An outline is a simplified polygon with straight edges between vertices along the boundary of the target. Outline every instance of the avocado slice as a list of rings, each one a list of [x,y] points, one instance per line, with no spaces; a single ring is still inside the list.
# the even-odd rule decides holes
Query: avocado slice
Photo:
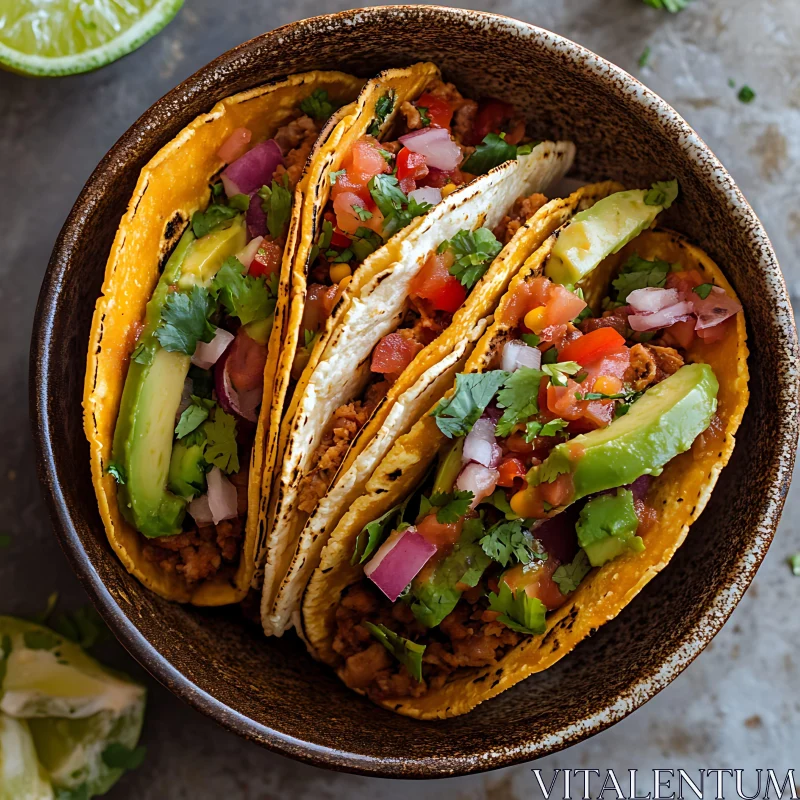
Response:
[[[142,357],[132,357],[124,387],[112,446],[112,460],[123,466],[127,481],[117,487],[120,510],[127,521],[148,538],[165,536],[180,533],[187,500],[167,489],[174,437],[175,419],[191,361],[184,353],[164,351],[154,335],[161,321],[161,311],[172,286],[177,284],[189,289],[196,282],[210,281],[225,260],[240,249],[246,236],[243,216],[239,215],[226,226],[215,230],[200,239],[196,239],[190,228],[186,230],[167,263],[146,309],[145,324],[137,349]]]
[[[618,251],[652,224],[660,212],[670,206],[678,192],[677,181],[671,181],[649,190],[632,190],[615,193],[600,200],[591,207],[578,213],[560,232],[545,267],[545,275],[558,284],[574,284],[581,280],[593,270],[608,256]],[[654,199],[661,200],[664,204],[653,204]]]
[[[432,489],[431,494],[452,492],[459,474],[463,466],[462,461],[462,457],[465,437],[458,437],[454,443],[450,446],[448,451],[440,457],[440,462],[438,466]]]
[[[203,443],[187,445],[179,439],[173,446],[168,475],[168,489],[175,494],[188,500],[205,492],[207,487],[206,470],[206,464],[203,457],[204,447]]]
[[[574,487],[572,502],[588,495],[630,484],[643,475],[657,475],[672,458],[689,449],[696,437],[708,427],[717,405],[718,381],[710,366],[703,363],[686,365],[647,392],[631,406],[630,411],[604,428],[580,435],[555,447],[545,461],[528,472],[528,482],[532,485],[552,481],[561,473],[571,473]]]
[[[581,510],[579,519],[576,525],[578,540],[593,567],[598,567],[620,555],[628,549],[638,552],[644,551],[644,543],[641,537],[635,535],[639,525],[634,503],[633,493],[629,490],[621,488],[614,494],[603,494],[588,501]]]

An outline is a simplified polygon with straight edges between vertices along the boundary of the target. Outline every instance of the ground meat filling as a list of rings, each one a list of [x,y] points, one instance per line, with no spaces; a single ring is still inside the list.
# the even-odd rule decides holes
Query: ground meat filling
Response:
[[[320,444],[315,451],[312,459],[313,469],[302,478],[299,486],[297,507],[306,513],[311,513],[327,491],[353,440],[364,425],[388,389],[388,383],[382,380],[367,387],[363,400],[359,400],[340,406],[334,413],[331,423]]]
[[[630,348],[630,365],[624,376],[625,383],[631,386],[635,391],[639,392],[663,380],[668,376],[674,373],[684,365],[684,360],[675,348],[658,346],[639,343]]]
[[[235,565],[238,561],[244,535],[247,506],[248,472],[247,459],[239,473],[229,476],[237,491],[237,518],[224,520],[215,525],[200,527],[194,526],[178,535],[149,540],[143,547],[143,555],[146,561],[157,564],[164,572],[181,576],[190,584],[213,578],[222,567]],[[187,523],[191,523],[191,518],[187,516]]]
[[[495,664],[511,648],[520,642],[523,636],[493,619],[494,615],[486,609],[479,592],[465,592],[462,600],[437,628],[427,629],[416,620],[409,606],[401,602],[393,605],[365,581],[349,588],[336,612],[337,630],[332,649],[343,659],[343,678],[348,685],[365,691],[373,699],[378,701],[391,697],[419,697],[430,689],[441,688],[459,669],[484,667]],[[417,640],[424,637],[427,645],[423,658],[423,681],[417,682],[362,625],[364,621],[385,625],[406,638]]]
[[[288,175],[289,182],[291,189],[295,186],[301,175],[312,148],[318,137],[321,130],[322,124],[308,116],[303,115],[284,126],[277,131],[274,137],[284,156],[284,163],[276,168],[273,179],[282,182],[284,174]]]
[[[497,239],[504,244],[508,243],[521,226],[547,202],[547,198],[542,193],[535,193],[527,197],[518,198],[512,207],[495,228],[493,232]]]

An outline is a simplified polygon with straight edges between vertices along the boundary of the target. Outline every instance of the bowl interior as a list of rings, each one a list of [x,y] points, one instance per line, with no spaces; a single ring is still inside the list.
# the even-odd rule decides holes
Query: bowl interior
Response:
[[[789,302],[769,243],[755,216],[713,156],[673,111],[634,79],[576,45],[546,31],[492,15],[417,6],[355,11],[294,24],[241,45],[200,71],[150,109],[103,160],[79,198],[55,248],[40,299],[32,351],[34,415],[42,478],[66,552],[111,624],[137,658],[172,690],[236,731],[284,753],[320,764],[383,775],[432,777],[492,768],[541,755],[590,735],[624,716],[669,682],[718,630],[747,586],[770,541],[790,477],[796,430],[796,346]],[[677,176],[683,194],[665,222],[700,244],[723,268],[744,302],[750,331],[751,400],[732,461],[724,471],[708,507],[671,564],[614,622],[580,645],[572,655],[468,715],[446,722],[420,723],[385,712],[345,689],[328,670],[314,663],[292,635],[268,641],[235,611],[186,609],[160,600],[131,579],[110,552],[95,504],[80,408],[88,331],[112,239],[142,165],[193,118],[225,96],[288,74],[316,68],[338,68],[364,75],[423,59],[436,61],[449,79],[474,96],[500,96],[526,111],[534,138],[571,138],[579,149],[572,176],[586,181],[613,178],[634,187]]]

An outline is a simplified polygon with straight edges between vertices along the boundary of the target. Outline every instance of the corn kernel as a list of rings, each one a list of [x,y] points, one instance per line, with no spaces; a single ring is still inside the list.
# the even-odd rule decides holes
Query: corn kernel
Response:
[[[352,275],[352,271],[350,265],[346,263],[340,263],[338,264],[331,264],[330,269],[330,278],[333,283],[339,283],[344,279]]]
[[[546,326],[545,321],[545,314],[546,310],[544,306],[539,306],[526,313],[524,320],[525,326],[530,330],[537,334],[540,334]]]
[[[453,183],[449,183],[441,188],[441,194],[442,198],[446,197],[456,190],[458,187]]]
[[[592,391],[604,394],[612,395],[618,393],[622,387],[622,381],[614,376],[599,376],[595,381],[593,385]]]
[[[511,497],[510,504],[513,512],[520,517],[529,518],[538,516],[541,511],[541,504],[538,497],[538,493],[534,487],[527,487],[517,492]]]

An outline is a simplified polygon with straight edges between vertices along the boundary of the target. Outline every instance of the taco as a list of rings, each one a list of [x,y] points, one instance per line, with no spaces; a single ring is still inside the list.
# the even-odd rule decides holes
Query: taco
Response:
[[[84,396],[84,427],[90,446],[93,483],[109,541],[128,571],[163,598],[203,605],[234,603],[246,594],[254,572],[261,473],[271,468],[263,441],[273,435],[267,413],[285,321],[290,263],[296,247],[307,163],[312,163],[321,143],[365,82],[339,72],[312,72],[226,98],[187,127],[144,167],[115,239],[92,323]]]
[[[320,239],[305,259],[302,243],[298,248],[292,290],[307,275],[333,284],[312,283],[306,294],[302,328],[308,343],[300,375],[281,430],[282,458],[272,495],[262,592],[262,620],[266,633],[280,635],[288,625],[329,531],[338,520],[349,499],[359,494],[369,473],[394,440],[448,386],[443,374],[466,356],[485,327],[486,319],[521,262],[545,238],[538,231],[513,238],[523,221],[547,200],[540,192],[564,174],[571,164],[575,148],[568,142],[524,143],[524,125],[513,124],[519,144],[502,156],[504,162],[480,176],[468,175],[458,165],[472,163],[479,149],[464,157],[457,133],[459,121],[449,130],[450,117],[468,104],[452,86],[442,83],[433,64],[386,72],[364,88],[365,108],[379,109],[351,124],[344,119],[322,148],[326,154],[334,147],[327,179],[322,180],[331,205],[321,195],[313,206],[323,213]],[[333,493],[325,495],[348,450],[352,456],[370,446],[369,464],[350,471]],[[369,133],[417,124],[422,103],[430,116],[429,127],[403,134],[398,141],[379,140]],[[311,309],[318,291],[333,292],[339,304],[322,329],[322,315]],[[435,169],[425,163],[428,158],[449,169],[451,182],[443,187],[415,187]],[[450,148],[449,161],[416,142],[428,136]],[[283,354],[288,369],[293,352],[291,320]],[[353,441],[371,415],[376,423],[353,446]],[[361,262],[361,246],[366,240],[378,247]],[[405,174],[403,165],[417,158],[416,179]],[[377,442],[375,437],[391,411],[397,411]],[[447,92],[450,104],[438,95]]]
[[[670,560],[704,506],[733,449],[735,435],[748,401],[745,322],[733,289],[713,260],[678,234],[649,228],[677,194],[676,182],[664,182],[645,190],[614,193],[582,212],[548,238],[513,279],[487,330],[445,398],[398,440],[334,530],[305,593],[302,608],[303,635],[313,655],[333,666],[347,685],[385,707],[408,716],[433,720],[461,714],[566,656],[583,638],[617,615]]]

